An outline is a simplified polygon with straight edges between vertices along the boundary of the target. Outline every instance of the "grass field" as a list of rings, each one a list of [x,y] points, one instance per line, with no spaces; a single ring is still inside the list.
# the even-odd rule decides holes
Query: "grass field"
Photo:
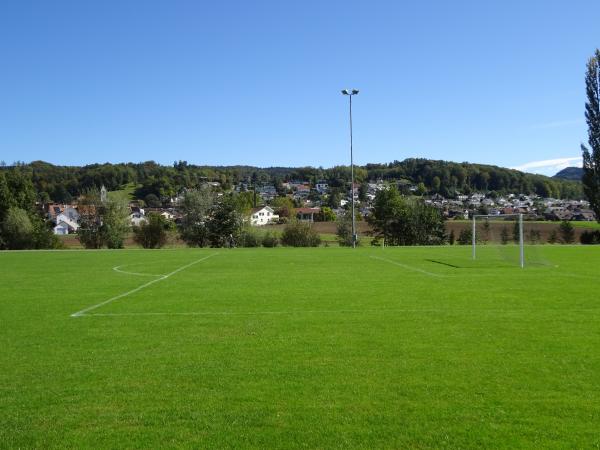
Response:
[[[547,246],[526,249],[529,259],[526,269],[518,269],[512,248],[480,247],[478,262],[471,261],[469,247],[266,249],[137,250],[103,251],[0,252],[0,448],[301,448],[598,448],[600,444],[600,300],[598,293],[600,249],[590,246]]]
[[[133,183],[129,183],[131,184],[124,185],[121,190],[111,191],[108,192],[108,198],[112,200],[121,202],[128,203],[135,199],[134,192],[137,186]]]

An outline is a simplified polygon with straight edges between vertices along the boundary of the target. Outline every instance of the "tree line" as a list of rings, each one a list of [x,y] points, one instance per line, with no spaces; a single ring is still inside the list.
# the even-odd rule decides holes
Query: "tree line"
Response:
[[[50,225],[44,219],[36,205],[36,192],[29,172],[18,167],[10,170],[0,171],[0,249],[31,249],[56,248],[60,247],[60,242],[52,232]]]
[[[141,200],[150,199],[158,202],[176,195],[186,189],[196,188],[207,182],[218,182],[223,191],[229,191],[234,184],[245,183],[249,186],[274,185],[280,194],[284,194],[283,183],[292,180],[301,180],[315,183],[320,180],[326,180],[334,192],[339,194],[345,192],[351,179],[349,166],[336,166],[328,169],[311,167],[290,168],[280,167],[261,168],[246,166],[213,167],[193,165],[183,161],[176,162],[171,166],[164,166],[152,161],[139,163],[95,164],[84,166],[58,166],[40,161],[29,163],[16,163],[11,166],[0,166],[0,173],[18,169],[31,179],[37,200],[42,203],[50,202],[69,203],[90,189],[98,189],[103,185],[109,190],[117,190],[128,184],[136,185],[135,197]],[[396,161],[386,164],[370,164],[355,167],[355,181],[360,184],[375,180],[396,181],[401,186],[417,186],[424,191],[452,198],[459,194],[469,194],[476,191],[483,192],[536,194],[543,197],[570,198],[581,198],[583,194],[581,182],[557,179],[494,166],[410,158],[403,161]]]

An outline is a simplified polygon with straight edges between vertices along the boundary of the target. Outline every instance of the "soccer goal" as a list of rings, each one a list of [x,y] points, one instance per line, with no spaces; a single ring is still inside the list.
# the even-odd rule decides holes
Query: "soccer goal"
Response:
[[[484,245],[491,244],[498,250],[511,247],[513,248],[518,247],[518,263],[522,269],[525,267],[524,235],[523,218],[523,214],[503,214],[501,215],[473,215],[472,220],[472,258],[476,261],[478,254],[478,248]],[[513,253],[505,249],[502,253],[505,259],[509,260],[508,254]]]

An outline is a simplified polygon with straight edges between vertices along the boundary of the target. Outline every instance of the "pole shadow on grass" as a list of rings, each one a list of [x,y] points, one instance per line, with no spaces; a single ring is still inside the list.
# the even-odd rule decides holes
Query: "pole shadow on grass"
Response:
[[[429,259],[425,259],[425,261],[449,267],[459,269],[463,267],[457,265],[441,261],[437,260]]]

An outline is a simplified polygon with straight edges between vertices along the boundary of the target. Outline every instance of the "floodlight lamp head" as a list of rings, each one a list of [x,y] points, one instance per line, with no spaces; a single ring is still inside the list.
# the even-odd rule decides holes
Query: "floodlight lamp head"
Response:
[[[344,95],[350,95],[349,91],[346,89],[344,89],[340,92]]]
[[[351,95],[355,95],[359,93],[359,90],[356,89],[352,89],[351,94]]]

